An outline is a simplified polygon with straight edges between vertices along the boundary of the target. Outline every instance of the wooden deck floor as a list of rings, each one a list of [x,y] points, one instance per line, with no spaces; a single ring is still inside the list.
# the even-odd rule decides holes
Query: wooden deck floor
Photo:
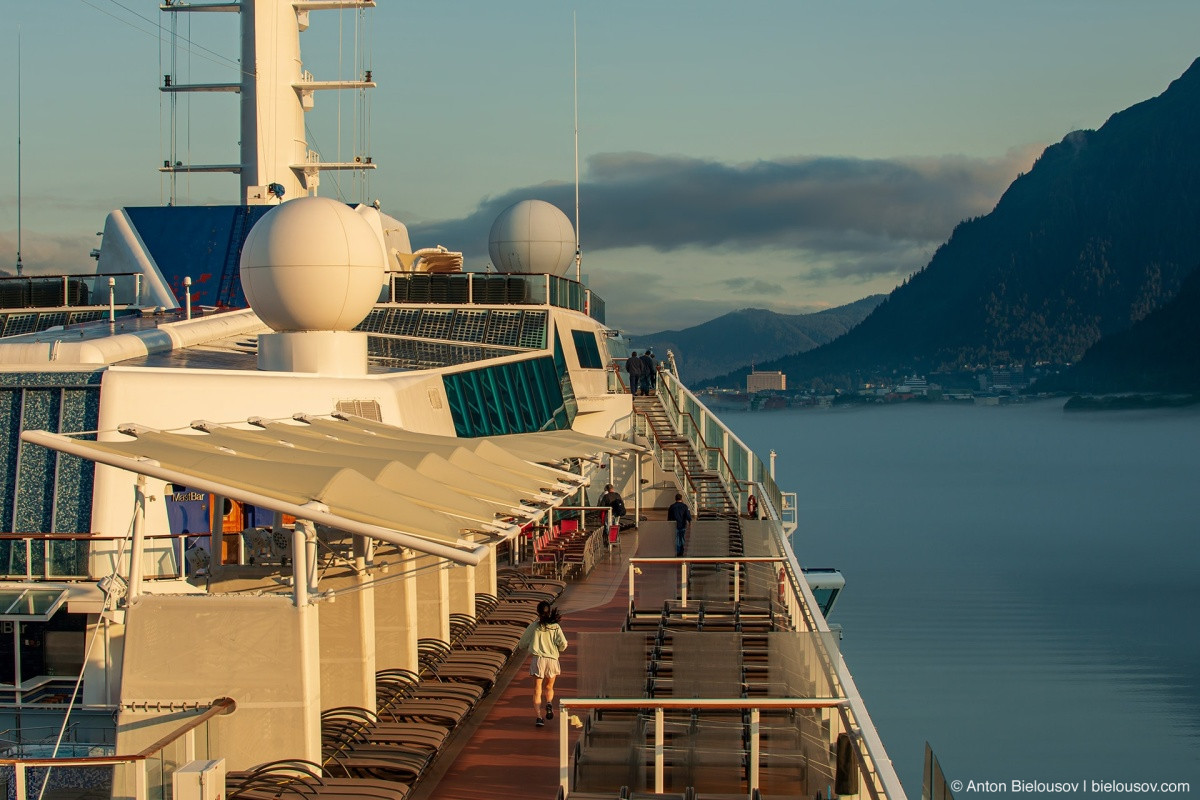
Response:
[[[558,719],[536,728],[532,697],[533,680],[528,673],[528,655],[511,663],[501,680],[508,683],[493,692],[471,722],[458,734],[423,781],[410,796],[410,800],[500,800],[505,798],[554,799],[558,785]],[[569,643],[580,632],[611,632],[620,630],[628,606],[627,583],[628,557],[669,557],[674,555],[673,524],[665,521],[643,521],[638,530],[621,534],[621,549],[598,564],[586,580],[570,583],[559,602]],[[563,672],[556,684],[556,695],[574,696],[577,648],[570,647],[562,659]],[[649,514],[661,519],[666,511],[649,509]]]

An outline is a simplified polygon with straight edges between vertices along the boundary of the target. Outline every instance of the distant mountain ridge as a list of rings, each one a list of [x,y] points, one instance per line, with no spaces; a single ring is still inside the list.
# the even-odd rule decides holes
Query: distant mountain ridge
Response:
[[[1003,363],[1075,362],[1102,337],[1123,331],[1172,299],[1200,261],[1200,76],[1199,59],[1161,95],[1113,115],[1098,131],[1076,131],[1046,150],[1027,174],[1017,177],[990,214],[961,223],[925,268],[891,293],[860,325],[831,343],[803,353],[760,364],[759,368],[784,370],[793,385],[819,379],[849,381],[853,376],[947,369]],[[737,385],[745,369],[721,378],[725,385]]]
[[[873,295],[849,304],[808,314],[781,314],[767,310],[749,308],[731,312],[708,322],[681,330],[670,330],[632,337],[632,347],[640,353],[647,348],[651,349],[659,360],[665,359],[668,350],[673,351],[682,379],[692,385],[746,365],[764,362],[817,347],[844,334],[863,319],[884,299],[884,295]]]

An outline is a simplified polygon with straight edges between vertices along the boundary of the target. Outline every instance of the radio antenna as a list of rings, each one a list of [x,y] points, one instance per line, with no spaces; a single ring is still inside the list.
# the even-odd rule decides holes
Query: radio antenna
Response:
[[[580,213],[579,190],[579,135],[578,112],[578,69],[576,12],[573,12],[573,77],[574,99],[574,152],[575,160],[574,164],[575,176],[575,234],[576,240],[575,263],[576,283],[581,282],[581,253],[579,219]]]
[[[18,129],[17,146],[17,239],[16,272],[17,276],[21,276],[23,271],[23,264],[21,252],[22,244],[22,187],[21,170],[22,166],[21,139],[22,126],[21,119],[21,85],[22,81],[21,72],[21,31],[18,25],[17,70],[17,125]]]

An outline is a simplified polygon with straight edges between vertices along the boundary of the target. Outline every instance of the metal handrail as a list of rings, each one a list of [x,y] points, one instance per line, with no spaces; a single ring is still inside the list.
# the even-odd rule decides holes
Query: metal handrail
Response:
[[[68,757],[64,758],[0,758],[0,766],[12,766],[14,770],[14,787],[16,800],[23,800],[27,797],[26,784],[26,772],[27,768],[46,767],[99,766],[131,764],[143,764],[136,777],[135,800],[147,800],[147,783],[144,764],[162,750],[181,739],[185,739],[185,748],[194,749],[195,730],[217,716],[233,713],[237,707],[236,701],[228,697],[214,699],[203,712],[187,720],[163,737],[137,753],[124,755]]]
[[[664,404],[673,425],[689,442],[698,455],[702,453],[709,455],[716,454],[717,458],[716,472],[721,477],[726,489],[730,494],[736,510],[740,510],[742,506],[741,489],[741,482],[736,476],[726,456],[723,448],[708,445],[703,435],[702,429],[690,413],[679,408],[678,403],[673,394],[660,388],[658,392],[660,397],[665,394],[671,401],[671,406]],[[689,486],[694,486],[686,467],[682,470]],[[686,422],[694,431],[694,438],[685,428],[681,423]],[[709,458],[704,458],[705,467],[709,464]],[[662,387],[662,380],[657,385]]]

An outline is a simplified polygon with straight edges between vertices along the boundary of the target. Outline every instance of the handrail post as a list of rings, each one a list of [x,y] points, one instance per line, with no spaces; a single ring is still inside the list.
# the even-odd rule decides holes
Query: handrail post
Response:
[[[635,565],[633,560],[631,559],[628,565],[628,590],[629,608],[631,612],[634,606],[635,594]]]
[[[662,794],[664,790],[664,709],[661,705],[655,708],[655,749],[654,753],[655,785],[655,793]]]
[[[733,565],[733,599],[734,603],[738,603],[740,600],[740,562],[735,561]]]
[[[14,779],[15,797],[19,800],[23,800],[27,797],[26,780],[26,768],[23,762],[18,762],[14,764]]]
[[[148,777],[146,773],[150,760],[144,759],[137,763],[134,769],[135,777],[135,800],[148,800]]]
[[[751,797],[759,787],[759,760],[760,738],[760,709],[756,707],[750,709],[749,771],[748,778],[748,787]]]
[[[559,718],[559,780],[562,796],[566,797],[571,789],[569,780],[570,772],[568,718],[569,708],[565,707],[560,703]]]
[[[680,580],[680,593],[681,605],[685,607],[688,605],[688,564],[684,562],[680,564],[681,571]]]

